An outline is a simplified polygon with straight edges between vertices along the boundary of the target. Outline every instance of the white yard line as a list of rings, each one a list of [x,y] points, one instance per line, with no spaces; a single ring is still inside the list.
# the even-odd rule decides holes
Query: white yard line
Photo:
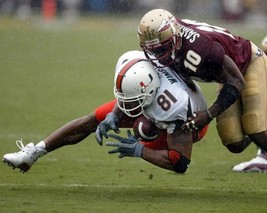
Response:
[[[53,185],[44,183],[36,184],[29,184],[9,183],[0,183],[0,187],[3,186],[3,187],[8,186],[14,187],[25,186],[44,187],[58,187],[75,188],[79,187],[90,188],[144,188],[149,187],[151,186],[137,185],[111,185],[91,184],[78,184],[80,183],[65,184]],[[172,190],[176,190],[174,189],[181,190],[200,191],[208,189],[205,187],[192,187],[180,186],[176,188],[172,188]],[[240,189],[240,191],[245,192],[267,192],[267,189],[260,189],[254,190],[244,189]],[[224,191],[233,191],[233,189],[229,188],[225,188],[223,189],[219,189],[217,190]],[[169,187],[160,187],[163,189],[169,189]]]

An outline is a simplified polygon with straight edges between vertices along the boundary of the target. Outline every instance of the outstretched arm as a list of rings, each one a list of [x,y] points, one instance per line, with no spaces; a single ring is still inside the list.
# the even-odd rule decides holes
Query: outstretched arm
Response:
[[[185,173],[190,163],[192,148],[193,141],[192,137],[192,133],[185,133],[179,128],[180,129],[176,129],[173,133],[167,135],[167,141],[169,149],[167,150],[155,150],[148,148],[144,147],[141,157],[145,160],[153,164],[162,168],[174,171],[178,173]]]
[[[174,131],[174,133],[168,134],[167,138],[169,150],[156,150],[146,147],[141,143],[128,131],[128,138],[124,138],[117,135],[109,134],[110,137],[120,141],[120,143],[116,142],[107,142],[106,145],[108,146],[117,147],[109,152],[109,154],[120,153],[119,157],[121,158],[126,156],[131,157],[140,157],[152,164],[162,168],[174,171],[178,173],[184,173],[187,169],[190,163],[191,154],[193,141],[191,133],[186,133],[182,132],[180,128]]]

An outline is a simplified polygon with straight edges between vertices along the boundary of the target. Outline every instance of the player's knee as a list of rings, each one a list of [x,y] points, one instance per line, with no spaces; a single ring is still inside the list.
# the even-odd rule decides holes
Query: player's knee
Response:
[[[169,159],[173,166],[174,171],[177,173],[185,173],[190,163],[190,160],[178,152],[179,151],[173,150],[169,150]]]
[[[240,153],[244,151],[248,146],[251,142],[251,140],[247,137],[246,136],[244,140],[243,138],[243,140],[239,142],[226,145],[227,148],[230,152],[235,153]]]
[[[228,144],[232,144],[236,142],[237,141],[242,141],[244,137],[244,135],[240,120],[239,121],[237,117],[229,117],[225,118],[219,120],[221,121],[217,121],[217,130],[223,144],[223,145],[227,146]]]

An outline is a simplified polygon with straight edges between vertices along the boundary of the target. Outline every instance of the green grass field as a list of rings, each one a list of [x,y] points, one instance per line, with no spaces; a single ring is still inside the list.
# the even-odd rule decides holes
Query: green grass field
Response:
[[[194,146],[192,159],[190,167],[185,175],[177,175],[172,172],[158,168],[140,159],[130,158],[118,159],[116,155],[107,155],[108,148],[99,146],[92,135],[78,145],[65,147],[40,158],[28,173],[22,174],[8,167],[4,163],[0,163],[0,212],[145,212],[249,212],[266,212],[267,192],[267,174],[249,173],[233,173],[230,168],[235,164],[254,157],[256,150],[254,144],[241,154],[231,154],[221,144],[216,132],[213,122],[206,138]],[[88,18],[73,25],[57,22],[50,25],[37,20],[28,22],[6,19],[0,19],[0,42],[1,46],[0,63],[0,89],[1,93],[0,106],[0,134],[1,144],[0,155],[18,150],[15,143],[17,139],[23,138],[25,145],[29,142],[38,142],[69,121],[84,115],[92,111],[99,105],[113,98],[113,77],[116,60],[126,50],[139,49],[136,34],[137,20],[125,20],[121,21],[114,19]],[[257,44],[264,35],[263,31],[249,31],[245,28],[235,32],[253,39]],[[215,94],[215,84],[201,84],[209,103],[213,101]],[[230,26],[235,30],[235,26]]]

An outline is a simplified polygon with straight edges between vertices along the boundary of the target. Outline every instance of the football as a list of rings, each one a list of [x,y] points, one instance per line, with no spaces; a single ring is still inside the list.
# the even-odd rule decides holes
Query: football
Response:
[[[138,117],[135,121],[133,125],[133,130],[135,137],[137,137],[139,140],[147,142],[150,142],[156,139],[159,135],[159,130],[156,126],[155,124],[150,121],[144,116],[143,115],[139,117]]]

